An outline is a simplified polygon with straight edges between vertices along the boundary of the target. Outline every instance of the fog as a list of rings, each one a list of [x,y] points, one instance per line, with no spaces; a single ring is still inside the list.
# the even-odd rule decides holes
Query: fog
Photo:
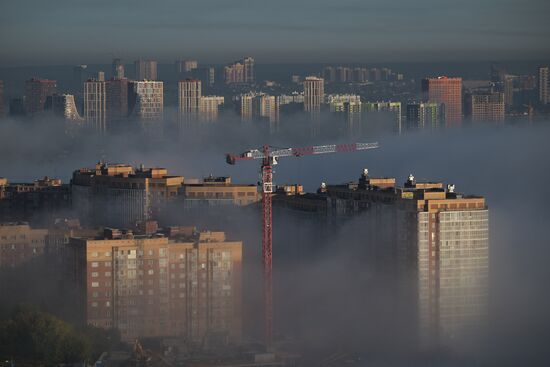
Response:
[[[549,181],[550,121],[542,121],[532,124],[493,126],[489,125],[395,135],[383,130],[368,130],[357,136],[335,136],[328,117],[321,122],[321,134],[311,138],[308,122],[300,118],[283,120],[278,134],[269,135],[264,125],[242,123],[230,114],[218,122],[202,127],[189,127],[175,131],[167,120],[163,131],[152,136],[136,132],[66,137],[63,122],[48,117],[28,123],[7,119],[0,122],[0,174],[12,182],[33,180],[45,175],[68,181],[73,170],[94,165],[98,160],[166,167],[171,174],[200,178],[209,174],[231,176],[234,183],[255,183],[258,179],[258,162],[243,162],[231,167],[225,163],[224,152],[238,153],[268,143],[279,147],[304,146],[333,142],[378,141],[382,147],[378,150],[343,154],[281,159],[275,170],[275,184],[302,183],[308,191],[315,191],[321,182],[336,184],[356,180],[364,168],[369,168],[371,175],[396,177],[400,185],[411,172],[419,179],[438,180],[456,184],[458,192],[486,196],[490,215],[491,332],[489,338],[480,341],[476,352],[458,350],[428,361],[437,365],[453,361],[466,365],[548,365],[550,354],[546,345],[550,337],[550,297],[547,291],[550,278],[550,254],[548,230],[550,200],[544,189]],[[327,226],[321,219],[287,212],[275,207],[274,225],[275,313],[276,334],[283,339],[294,339],[304,349],[320,355],[341,351],[360,354],[369,362],[390,361],[397,363],[413,353],[406,301],[398,305],[389,295],[393,280],[378,265],[369,261],[369,245],[363,222],[370,220],[367,215]],[[245,243],[245,309],[249,311],[244,330],[253,338],[261,338],[260,257],[260,215],[256,208],[208,213],[195,217],[174,210],[172,221],[224,229],[232,239],[243,239]]]

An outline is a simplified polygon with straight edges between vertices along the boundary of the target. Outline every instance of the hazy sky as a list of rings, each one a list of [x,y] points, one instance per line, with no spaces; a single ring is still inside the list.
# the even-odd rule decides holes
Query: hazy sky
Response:
[[[130,61],[138,56],[156,58],[170,63],[175,57],[195,57],[204,62],[226,62],[246,54],[255,55],[258,62],[373,61],[417,61],[438,60],[541,59],[549,56],[550,15],[550,0],[264,0],[0,0],[0,65],[42,64],[109,63],[113,54]]]

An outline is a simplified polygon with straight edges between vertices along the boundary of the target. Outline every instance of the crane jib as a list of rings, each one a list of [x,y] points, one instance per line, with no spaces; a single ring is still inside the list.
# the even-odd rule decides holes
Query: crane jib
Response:
[[[288,148],[269,151],[269,157],[279,158],[280,157],[289,157],[291,156],[298,157],[306,155],[312,155],[332,153],[347,152],[359,151],[360,150],[374,149],[379,147],[378,142],[372,143],[337,144],[296,148]],[[227,154],[226,159],[229,164],[234,164],[239,160],[245,160],[264,159],[265,157],[264,152],[254,149],[237,156],[235,155]]]

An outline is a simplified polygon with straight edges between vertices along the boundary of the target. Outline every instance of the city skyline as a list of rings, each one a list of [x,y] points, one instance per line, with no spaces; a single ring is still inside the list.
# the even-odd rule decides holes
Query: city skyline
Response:
[[[17,365],[139,367],[180,366],[320,367],[358,366],[548,366],[550,328],[548,202],[542,192],[549,179],[550,93],[549,1],[545,0],[415,0],[270,1],[264,0],[56,0],[4,1],[0,6],[0,293],[5,296],[0,306],[0,367]]]

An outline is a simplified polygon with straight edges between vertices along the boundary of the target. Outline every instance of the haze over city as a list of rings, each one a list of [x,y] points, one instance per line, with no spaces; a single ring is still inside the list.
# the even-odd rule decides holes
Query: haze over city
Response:
[[[545,1],[354,1],[265,1],[233,0],[173,1],[22,1],[0,3],[0,362],[0,367],[27,366],[428,366],[549,366],[550,327],[548,205],[544,192],[550,154],[549,3]]]

